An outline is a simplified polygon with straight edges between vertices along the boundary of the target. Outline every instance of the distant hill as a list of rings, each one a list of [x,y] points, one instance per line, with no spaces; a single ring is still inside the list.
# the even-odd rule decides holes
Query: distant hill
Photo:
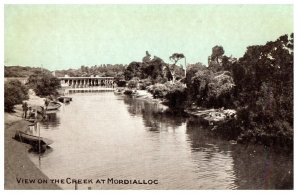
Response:
[[[39,68],[33,67],[13,66],[4,66],[4,77],[29,77],[31,75],[35,73],[38,73],[42,71],[46,72],[45,71],[50,73],[50,71],[46,69]]]

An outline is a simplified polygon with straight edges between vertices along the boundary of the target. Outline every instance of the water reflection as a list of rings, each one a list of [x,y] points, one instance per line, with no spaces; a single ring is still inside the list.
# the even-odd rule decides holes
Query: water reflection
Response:
[[[187,118],[162,114],[159,104],[152,104],[145,101],[127,98],[123,100],[128,106],[128,112],[134,115],[141,115],[143,119],[145,126],[149,127],[150,131],[162,131],[171,128],[174,130],[186,123],[186,128],[187,140],[190,144],[192,153],[191,157],[197,166],[197,171],[200,175],[199,178],[210,188],[218,188],[212,183],[217,181],[225,184],[219,184],[220,188],[237,189],[291,189],[293,186],[293,167],[292,156],[275,150],[271,150],[266,147],[258,145],[236,145],[229,142],[231,134],[222,134],[222,137],[209,129],[200,119],[194,118]]]
[[[90,178],[94,179],[101,178],[132,179],[159,179],[159,185],[86,185],[84,189],[90,186],[94,189],[260,189],[293,188],[293,160],[291,156],[269,150],[261,146],[231,145],[229,141],[218,136],[196,119],[162,114],[160,105],[141,100],[116,96],[112,93],[86,94],[74,94],[72,102],[54,114],[49,115],[49,120],[44,122],[41,126],[41,136],[54,140],[51,152],[42,156],[42,171],[50,178]],[[30,154],[34,164],[39,165],[35,154]],[[59,185],[65,189],[74,189],[73,185]]]
[[[144,124],[146,128],[150,131],[155,131],[157,132],[161,130],[167,130],[171,129],[174,130],[182,125],[186,120],[186,118],[180,116],[176,116],[168,114],[162,114],[162,109],[163,111],[162,105],[161,105],[157,103],[155,104],[142,100],[125,97],[124,100],[125,104],[128,104],[127,108],[129,113],[134,116],[141,116],[143,119]]]
[[[222,157],[228,157],[232,158],[232,163],[226,165],[232,166],[232,173],[230,177],[227,177],[227,181],[231,179],[231,188],[244,189],[293,189],[293,166],[292,155],[288,154],[260,145],[240,145],[242,144],[233,145],[218,136],[207,128],[204,127],[196,118],[187,120],[187,133],[191,142],[191,147],[194,152],[201,152],[204,154],[204,158],[210,163],[215,163],[220,157],[216,159],[216,154],[222,154]],[[215,167],[225,167],[221,160]],[[201,161],[196,156],[195,161]],[[199,165],[203,165],[203,163],[199,163]]]
[[[140,115],[143,119],[145,126],[157,132],[168,131],[171,129],[174,133],[181,126],[186,124],[186,141],[191,148],[191,152],[190,156],[194,166],[193,172],[198,175],[193,187],[200,189],[233,189],[237,188],[235,181],[235,174],[233,168],[233,159],[232,159],[228,142],[219,139],[212,136],[204,127],[198,119],[188,119],[184,117],[161,113],[161,109],[158,104],[152,104],[146,101],[127,98],[123,100],[128,106],[128,111],[133,115]]]
[[[239,188],[240,189],[293,189],[293,158],[290,154],[280,153],[267,147],[262,146],[248,145],[239,145],[232,148],[232,156],[234,160],[234,169],[236,173],[236,177],[235,181]]]
[[[45,130],[46,129],[56,129],[54,128],[60,125],[60,119],[57,115],[57,111],[52,111],[54,112],[47,113],[45,119],[43,119],[41,123]]]

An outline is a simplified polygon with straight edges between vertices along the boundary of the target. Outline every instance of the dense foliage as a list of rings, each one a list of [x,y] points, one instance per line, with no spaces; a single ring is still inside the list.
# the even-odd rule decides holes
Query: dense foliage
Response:
[[[167,82],[163,84],[159,83],[154,84],[147,88],[148,91],[152,94],[154,98],[158,98],[163,99],[165,100],[165,104],[169,106],[170,109],[174,111],[181,112],[186,108],[187,92],[185,84],[178,82],[173,83],[171,82]]]
[[[198,106],[209,108],[222,108],[220,107],[230,108],[234,105],[232,104],[233,98],[233,93],[235,86],[231,73],[227,71],[221,71],[215,72],[206,67],[200,66],[195,66],[195,65],[187,69],[187,76],[186,83],[187,81],[188,99],[188,104],[195,104]],[[197,71],[195,70],[200,69]]]
[[[29,67],[15,66],[4,66],[4,76],[7,77],[28,77],[33,74],[37,74],[43,71],[46,72],[46,71],[49,72],[48,70],[40,68]]]
[[[27,100],[28,98],[28,88],[19,81],[17,80],[11,80],[4,83],[4,107],[5,111],[9,112],[13,111],[14,107],[14,105],[19,104],[21,104],[23,100]]]
[[[243,135],[247,137],[252,137],[257,140],[267,137],[278,137],[283,136],[292,139],[293,135],[293,52],[293,33],[291,36],[285,35],[274,41],[269,42],[265,45],[259,46],[249,46],[244,56],[236,63],[232,67],[233,77],[236,84],[237,107],[239,108],[239,124],[243,131]]]
[[[43,97],[51,95],[57,95],[57,89],[61,88],[59,79],[55,77],[51,74],[47,72],[42,72],[37,74],[32,74],[28,79],[28,83],[29,87],[33,89],[35,91],[36,95]]]
[[[224,55],[225,52],[222,46],[215,46],[209,59],[208,67],[200,64],[189,65],[187,69],[186,80],[188,100],[187,101],[188,106],[196,105],[201,107],[212,108],[219,108],[221,107],[237,109],[237,119],[230,128],[237,128],[239,132],[239,140],[246,141],[262,142],[266,144],[271,144],[276,143],[287,146],[292,143],[293,137],[293,38],[293,34],[282,36],[275,41],[268,42],[264,45],[249,46],[244,56],[238,59]]]
[[[123,74],[125,69],[125,65],[121,64],[114,64],[116,65],[108,64],[103,64],[101,65],[95,65],[90,67],[86,66],[82,66],[78,69],[59,70],[55,71],[57,77],[62,77],[66,75],[67,75],[71,77],[88,77],[97,75],[103,77],[113,77],[121,79],[124,79],[124,75]]]
[[[143,59],[142,62],[131,62],[126,68],[124,74],[126,80],[130,80],[134,77],[137,77],[141,80],[147,79],[150,80],[154,83],[164,83],[167,81],[174,80],[178,80],[184,78],[184,72],[183,68],[178,66],[174,63],[175,64],[169,64],[165,63],[162,59],[156,56],[155,55],[152,59],[150,54],[146,51],[146,55]],[[175,58],[176,62],[180,59]],[[173,61],[173,58],[169,58],[172,59]]]
[[[132,89],[137,87],[138,85],[138,78],[137,78],[130,80],[127,85],[128,88]]]

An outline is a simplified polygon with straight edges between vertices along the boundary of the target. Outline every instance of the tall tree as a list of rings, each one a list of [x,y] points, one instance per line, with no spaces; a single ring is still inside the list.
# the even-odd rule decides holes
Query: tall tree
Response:
[[[169,65],[169,69],[172,76],[172,80],[174,84],[175,81],[176,67],[177,62],[182,59],[185,58],[184,54],[180,53],[174,53],[168,58],[175,63],[172,63],[174,64]]]
[[[223,55],[225,53],[223,47],[221,46],[216,45],[216,46],[212,48],[211,60],[215,60],[219,65],[220,63],[220,59]]]
[[[208,62],[209,69],[210,69],[215,72],[221,71],[224,70],[223,66],[223,62],[224,56],[223,56],[225,52],[222,46],[219,46],[217,45],[212,48],[212,53],[209,57]]]

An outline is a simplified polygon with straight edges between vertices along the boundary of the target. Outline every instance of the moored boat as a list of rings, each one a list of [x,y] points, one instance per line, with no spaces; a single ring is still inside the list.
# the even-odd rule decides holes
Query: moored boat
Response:
[[[119,89],[115,89],[117,90],[114,90],[114,94],[121,95],[119,94],[123,94],[123,90]]]
[[[57,102],[53,101],[49,102],[49,106],[48,104],[46,111],[57,110],[61,107],[61,104]]]
[[[68,103],[73,100],[72,99],[71,97],[64,96],[62,96],[58,98],[58,101],[62,103]]]
[[[39,142],[40,141],[41,152],[42,151],[44,151],[48,145],[52,144],[54,142],[51,140],[46,138],[40,137],[23,132],[18,130],[19,131],[16,131],[14,138],[15,139],[21,142],[29,144],[33,146],[33,148],[38,150]]]

